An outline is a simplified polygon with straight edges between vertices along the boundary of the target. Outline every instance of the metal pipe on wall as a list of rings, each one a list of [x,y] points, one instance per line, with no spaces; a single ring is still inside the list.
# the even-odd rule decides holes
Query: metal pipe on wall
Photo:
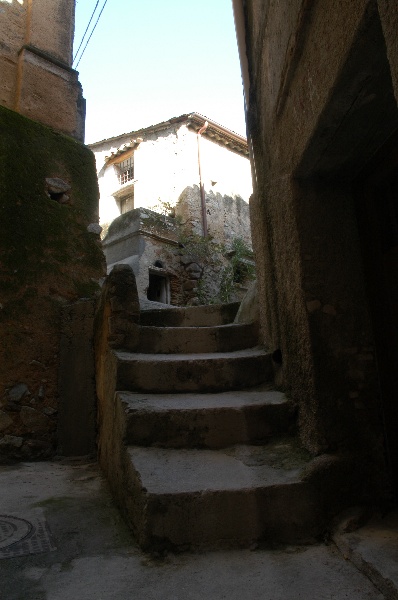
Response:
[[[203,181],[202,176],[201,159],[201,155],[200,142],[201,136],[206,130],[208,126],[207,120],[204,125],[200,128],[197,134],[198,150],[198,163],[199,175],[200,189],[201,201],[202,219],[202,223],[203,237],[207,237],[208,233],[207,221],[207,217],[205,197],[205,193]]]

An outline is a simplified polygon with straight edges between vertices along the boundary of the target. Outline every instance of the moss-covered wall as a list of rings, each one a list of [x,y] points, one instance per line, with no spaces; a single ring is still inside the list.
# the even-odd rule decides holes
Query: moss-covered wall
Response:
[[[99,288],[98,282],[104,273],[104,261],[98,234],[94,225],[98,220],[98,189],[93,155],[90,150],[72,139],[57,133],[10,110],[0,107],[0,379],[0,454],[21,457],[51,456],[57,445],[57,419],[59,404],[58,377],[62,367],[59,363],[59,349],[61,336],[62,308],[83,298],[94,301]],[[71,188],[64,197],[49,198],[47,178],[60,178]]]

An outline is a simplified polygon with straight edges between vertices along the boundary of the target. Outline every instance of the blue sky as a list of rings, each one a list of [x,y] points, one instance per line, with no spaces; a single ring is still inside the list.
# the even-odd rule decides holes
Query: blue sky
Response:
[[[188,112],[198,112],[245,136],[243,95],[231,0],[108,0],[104,10],[83,57],[77,69],[87,103],[86,130],[86,143],[92,142],[151,125]],[[76,0],[75,47],[76,52],[97,0]],[[93,25],[105,0],[100,0]]]

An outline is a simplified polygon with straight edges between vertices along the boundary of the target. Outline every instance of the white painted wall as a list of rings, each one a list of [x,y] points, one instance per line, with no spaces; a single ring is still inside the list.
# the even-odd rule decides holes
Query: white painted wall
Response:
[[[148,134],[134,152],[134,207],[138,207],[155,209],[160,201],[175,205],[182,192],[188,187],[199,186],[197,135],[184,125],[176,124],[161,132]],[[241,196],[247,203],[252,192],[250,164],[248,159],[231,151],[208,138],[201,137],[201,159],[203,180],[206,192],[212,191],[216,194],[232,196]],[[117,146],[105,142],[93,151],[96,157],[100,194],[100,224],[109,223],[121,213],[112,194],[120,188],[113,164],[105,168],[105,157],[116,151],[118,147],[130,141],[128,135],[117,139]]]
[[[201,151],[202,177],[206,192],[211,190],[215,193],[231,196],[241,196],[247,203],[252,192],[252,185],[250,165],[249,159],[243,156],[230,151],[224,146],[214,142],[210,139],[202,136],[201,143]],[[214,186],[211,182],[216,182]]]

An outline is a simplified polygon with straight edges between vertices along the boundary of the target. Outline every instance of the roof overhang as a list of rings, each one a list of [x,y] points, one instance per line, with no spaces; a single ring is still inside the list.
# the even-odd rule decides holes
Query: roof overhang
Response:
[[[121,160],[122,155],[127,157],[129,153],[134,151],[143,140],[146,135],[164,130],[175,124],[185,124],[188,128],[196,133],[207,123],[208,125],[201,135],[223,145],[230,150],[246,157],[249,156],[248,146],[246,138],[196,112],[179,116],[157,124],[135,131],[99,141],[88,146],[94,151],[98,147],[106,143],[112,143],[116,146],[118,141],[122,141],[127,136],[131,136],[129,142],[121,144],[110,156],[105,157],[107,166]]]

